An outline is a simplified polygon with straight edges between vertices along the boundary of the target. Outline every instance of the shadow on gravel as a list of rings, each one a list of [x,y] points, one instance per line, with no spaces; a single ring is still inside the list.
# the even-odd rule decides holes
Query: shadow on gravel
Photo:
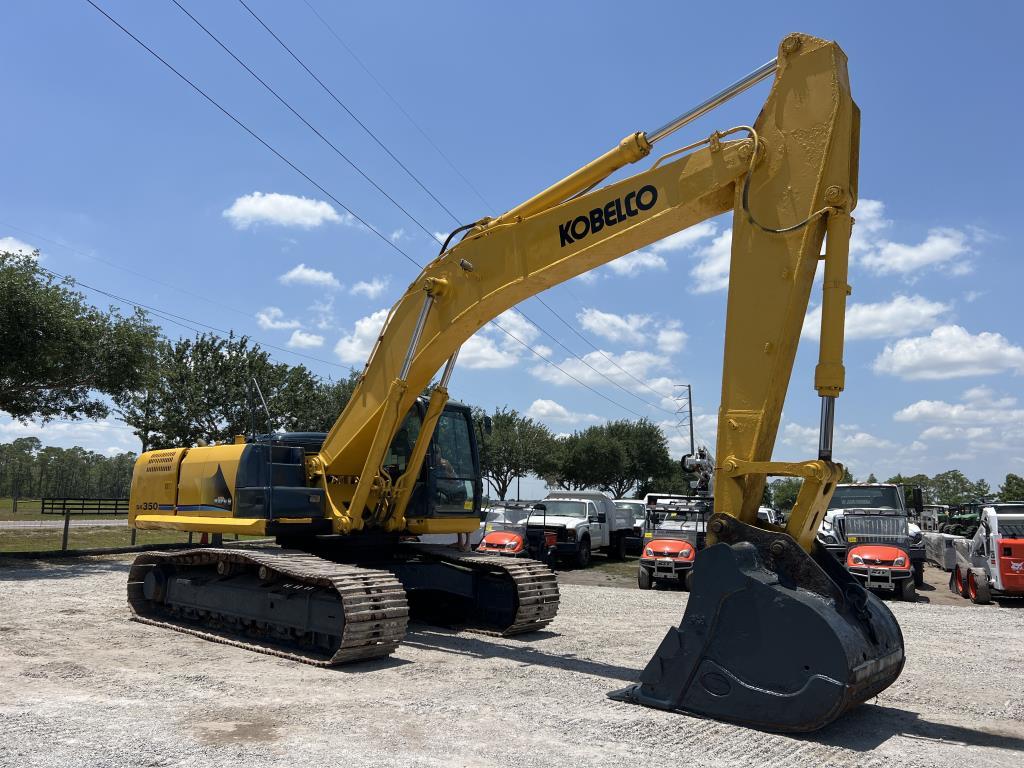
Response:
[[[525,646],[508,646],[492,642],[480,637],[446,632],[424,625],[414,625],[402,645],[480,658],[501,658],[534,666],[542,666],[633,683],[639,676],[641,670],[597,662],[568,655],[551,654]],[[530,633],[541,636],[555,633]],[[516,641],[529,638],[517,636]]]
[[[1024,728],[1017,729],[1017,733],[1010,732],[1010,727],[1002,728],[997,726],[973,728],[925,720],[916,713],[895,708],[869,704],[864,704],[823,729],[812,734],[796,737],[802,740],[835,746],[857,751],[870,751],[894,736],[898,736],[925,741],[954,743],[969,746],[1024,751]]]
[[[26,560],[0,557],[0,581],[24,581],[44,579],[71,579],[94,574],[119,572],[127,574],[130,565],[128,561],[86,558],[62,558],[51,561],[41,560]]]

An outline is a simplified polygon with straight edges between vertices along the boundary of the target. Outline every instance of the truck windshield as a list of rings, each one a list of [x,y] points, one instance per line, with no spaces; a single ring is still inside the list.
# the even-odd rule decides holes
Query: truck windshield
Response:
[[[563,516],[579,518],[587,518],[587,507],[586,502],[562,500],[546,500],[542,503],[546,508],[546,514],[549,516]],[[532,515],[534,521],[537,517],[545,515],[545,512],[535,510]]]
[[[885,509],[901,510],[902,506],[896,488],[889,486],[837,486],[828,509]]]
[[[631,502],[627,501],[617,501],[614,502],[617,509],[624,510],[630,513],[635,521],[642,521],[644,518],[646,507],[642,501]]]

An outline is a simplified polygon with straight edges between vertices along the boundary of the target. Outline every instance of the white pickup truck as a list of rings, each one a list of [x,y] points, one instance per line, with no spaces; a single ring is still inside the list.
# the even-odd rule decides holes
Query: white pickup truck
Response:
[[[578,567],[585,567],[590,564],[592,551],[601,551],[616,559],[624,559],[626,550],[626,537],[632,534],[634,520],[630,511],[617,508],[609,497],[599,492],[574,491],[570,492],[552,492],[534,506],[527,523],[529,528],[540,527],[557,535],[556,551],[558,556],[567,559],[571,558]]]

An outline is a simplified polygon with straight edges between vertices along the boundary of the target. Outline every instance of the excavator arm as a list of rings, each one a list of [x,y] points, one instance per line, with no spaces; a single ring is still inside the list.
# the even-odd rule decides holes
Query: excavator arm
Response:
[[[312,481],[324,488],[336,533],[372,528],[419,531],[403,516],[434,425],[447,397],[447,383],[461,345],[488,322],[526,298],[726,211],[733,211],[724,365],[716,460],[715,513],[708,524],[708,547],[697,554],[692,590],[681,626],[671,629],[636,684],[610,694],[615,699],[667,709],[681,709],[768,729],[790,731],[814,730],[887,687],[900,674],[904,659],[902,635],[889,609],[860,586],[814,538],[843,467],[831,461],[834,402],[845,385],[842,355],[851,215],[857,200],[859,112],[850,94],[845,55],[836,44],[803,35],[783,39],[778,58],[660,130],[627,136],[617,147],[504,215],[467,226],[465,237],[426,266],[390,312],[353,397],[308,467]],[[823,403],[818,458],[782,464],[771,459],[802,326],[819,261],[824,261],[820,345],[814,385]],[[661,157],[640,173],[598,188],[611,173],[649,156],[657,142],[728,97],[774,73],[774,83],[753,126],[738,126]],[[381,466],[387,447],[414,400],[445,365],[406,473],[394,483]],[[804,483],[785,529],[757,524],[757,510],[768,475],[800,476]]]
[[[842,342],[850,213],[855,204],[859,113],[850,95],[844,55],[837,45],[794,34],[783,41],[779,57],[727,91],[732,93],[775,72],[775,80],[762,112],[752,127],[739,127],[668,155],[638,174],[597,190],[590,189],[615,170],[649,156],[654,144],[685,123],[682,119],[649,134],[633,133],[611,151],[498,219],[481,221],[459,242],[424,268],[390,312],[356,390],[309,469],[326,490],[331,516],[339,534],[366,527],[407,528],[403,513],[420,467],[411,461],[405,477],[393,484],[381,467],[385,452],[411,405],[443,365],[447,365],[431,409],[436,417],[447,396],[447,381],[460,346],[489,321],[526,298],[721,213],[733,210],[733,238],[718,446],[716,510],[753,524],[767,474],[797,475],[808,481],[789,524],[790,535],[809,551],[835,481],[842,473],[825,448],[817,461],[795,465],[769,462],[818,261],[824,257],[826,274],[819,364],[815,382],[829,416],[822,424],[822,445],[831,445],[831,404],[843,387]],[[830,233],[828,254],[820,255],[826,230]],[[421,429],[419,442],[429,441],[431,429]],[[719,98],[689,114],[701,114]],[[425,444],[412,456],[422,460]]]

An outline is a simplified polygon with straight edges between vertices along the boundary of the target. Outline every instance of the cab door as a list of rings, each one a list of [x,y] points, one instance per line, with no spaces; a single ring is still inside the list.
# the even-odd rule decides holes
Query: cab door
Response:
[[[592,550],[601,547],[608,546],[609,542],[608,529],[609,523],[604,512],[593,501],[588,501],[587,506],[588,524],[590,533]]]

